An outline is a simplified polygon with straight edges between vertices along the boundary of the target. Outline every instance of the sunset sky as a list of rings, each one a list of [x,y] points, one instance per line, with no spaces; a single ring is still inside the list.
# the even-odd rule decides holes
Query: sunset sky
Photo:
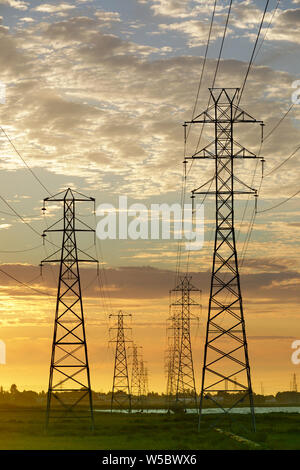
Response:
[[[151,203],[180,203],[183,153],[183,122],[191,118],[201,72],[214,0],[79,0],[71,2],[0,0],[0,79],[6,90],[5,103],[0,104],[0,168],[0,248],[1,269],[42,292],[34,292],[0,272],[0,337],[7,346],[7,365],[0,365],[0,384],[7,388],[14,382],[21,389],[47,390],[57,284],[57,269],[45,267],[41,277],[39,263],[53,250],[49,244],[43,245],[39,233],[61,216],[60,207],[49,207],[45,216],[41,214],[42,200],[49,195],[42,184],[52,195],[69,187],[96,198],[97,204],[110,203],[117,206],[119,196],[127,195],[129,203],[140,202],[150,207]],[[132,337],[142,348],[149,372],[149,390],[165,391],[164,354],[166,346],[166,322],[168,315],[169,292],[174,286],[178,242],[171,240],[108,240],[96,242],[103,255],[105,293],[100,293],[94,266],[82,266],[82,279],[89,354],[93,389],[108,391],[112,383],[113,347],[109,345],[109,314],[121,309],[131,314]],[[296,373],[300,384],[300,367],[291,363],[292,341],[300,339],[299,306],[300,272],[300,212],[299,195],[277,208],[258,214],[241,271],[241,278],[254,391],[270,393],[289,389],[292,373]],[[240,106],[265,125],[266,137],[292,105],[293,82],[300,79],[300,0],[282,0],[273,16],[278,0],[271,0],[260,37],[263,41],[251,70]],[[296,104],[264,143],[261,154],[266,160],[264,177],[258,203],[259,212],[278,204],[299,190],[300,150],[285,164],[271,172],[300,146],[300,104]],[[216,83],[216,87],[241,87],[266,1],[234,0]],[[205,201],[205,241],[203,249],[190,254],[189,269],[194,282],[202,291],[202,309],[199,320],[193,322],[192,336],[197,384],[199,390],[209,289],[214,221],[214,201],[209,197]],[[218,0],[203,82],[196,109],[197,114],[206,108],[230,1]],[[239,254],[242,252],[255,201],[244,198],[236,200],[236,223]],[[213,162],[197,160],[187,178],[186,203],[192,190],[213,176]],[[237,129],[237,141],[255,153],[260,151],[260,126],[245,126]],[[252,183],[255,162],[245,161],[237,165],[237,175],[249,185],[260,187],[261,169],[259,164]],[[187,155],[193,152],[199,132],[198,128],[191,131],[187,145]],[[79,207],[77,212],[94,228],[99,219]],[[79,240],[80,247],[87,248],[92,257],[96,254],[92,238]],[[205,128],[201,148],[214,137]],[[185,270],[188,254],[183,249],[180,269]],[[41,185],[26,165],[38,176]],[[23,222],[12,210],[23,216]]]

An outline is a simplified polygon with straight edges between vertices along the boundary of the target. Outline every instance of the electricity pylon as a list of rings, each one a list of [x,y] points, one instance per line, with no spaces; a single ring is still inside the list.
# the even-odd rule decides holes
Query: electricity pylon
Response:
[[[192,351],[190,327],[191,323],[192,311],[194,307],[200,307],[200,303],[197,303],[191,296],[191,292],[201,292],[191,284],[191,276],[186,275],[181,278],[179,283],[172,291],[178,297],[170,306],[176,309],[175,328],[177,337],[176,339],[178,351],[178,364],[175,364],[175,385],[176,389],[175,398],[177,403],[182,402],[183,404],[192,399],[197,407],[197,395],[196,391],[194,369]]]
[[[56,307],[48,392],[47,401],[47,427],[51,418],[55,416],[56,408],[53,408],[52,398],[56,399],[63,412],[56,415],[65,418],[89,417],[93,428],[94,424],[90,376],[84,316],[79,267],[80,262],[98,262],[94,258],[77,248],[76,233],[81,232],[96,232],[78,219],[75,214],[75,205],[79,202],[95,202],[95,198],[87,197],[69,188],[67,190],[45,199],[43,210],[46,210],[45,203],[63,203],[63,217],[44,231],[43,238],[47,233],[62,232],[62,248],[46,258],[41,262],[41,266],[45,263],[60,263]],[[86,417],[86,407],[89,411]]]
[[[138,347],[136,344],[132,344],[132,358],[131,381],[130,387],[131,397],[131,404],[133,408],[141,408],[141,395],[140,376],[139,361],[138,348],[141,348],[141,346]]]
[[[295,372],[292,376],[291,391],[293,392],[297,392],[298,389],[296,376]]]
[[[143,359],[143,357],[140,361],[139,368],[139,387],[141,399],[141,406],[143,410],[146,406],[147,402],[148,390],[148,370]]]
[[[124,324],[124,317],[132,315],[126,314],[120,310],[117,315],[111,314],[109,318],[116,316],[117,318],[117,326],[110,329],[113,330],[117,330],[116,337],[110,341],[116,343],[115,353],[114,370],[111,403],[111,411],[115,408],[131,411],[131,396],[129,382],[128,368],[127,359],[126,344],[128,341],[125,336],[125,331]]]
[[[168,329],[171,333],[167,332],[168,336],[168,347],[166,353],[166,361],[167,383],[167,392],[168,408],[170,409],[172,402],[175,398],[176,394],[176,389],[179,366],[179,354],[180,346],[179,348],[180,332],[180,319],[178,307],[174,308],[170,302],[170,316],[168,320],[170,321],[171,325]],[[172,293],[170,291],[170,296]]]
[[[170,410],[172,402],[173,399],[175,394],[174,391],[174,380],[173,359],[173,351],[171,345],[169,345],[166,350],[165,353],[165,373],[167,378],[166,393],[166,401],[167,409]]]
[[[148,367],[146,366],[144,366],[144,388],[146,397],[148,396],[149,390],[149,378]]]
[[[258,157],[234,140],[234,125],[244,123],[259,123],[263,126],[262,121],[258,121],[240,108],[238,99],[239,89],[233,88],[211,88],[210,92],[213,103],[210,107],[185,125],[197,123],[213,124],[215,136],[214,140],[204,148],[188,158],[197,159],[211,159],[215,160],[214,191],[205,190],[205,185],[211,183],[212,180],[192,191],[192,198],[196,194],[214,194],[216,205],[216,224],[209,304],[200,401],[199,428],[201,423],[204,398],[210,400],[224,412],[226,417],[229,417],[230,411],[244,400],[249,399],[253,430],[255,430],[255,419],[249,360],[239,273],[234,224],[234,197],[238,194],[248,194],[257,195],[257,191],[244,183],[235,176],[234,160]],[[236,397],[229,409],[224,409],[218,399],[218,394],[223,393],[227,382],[231,385],[227,392],[235,392]]]

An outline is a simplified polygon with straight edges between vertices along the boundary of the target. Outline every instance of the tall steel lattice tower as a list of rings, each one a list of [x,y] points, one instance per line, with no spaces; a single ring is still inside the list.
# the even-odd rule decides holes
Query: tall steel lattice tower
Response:
[[[175,398],[177,403],[181,402],[185,404],[188,400],[192,400],[197,407],[197,399],[191,341],[191,320],[193,308],[200,307],[200,303],[196,302],[191,296],[191,292],[201,292],[191,284],[191,276],[184,275],[180,280],[180,283],[171,291],[177,295],[177,299],[170,306],[175,309],[176,318],[174,319],[175,323],[174,328],[178,330],[175,334],[177,335],[176,341],[178,349],[177,358],[178,356],[178,363],[174,363],[175,368],[174,372],[175,386],[176,391]]]
[[[297,392],[298,390],[298,388],[296,375],[295,372],[292,376],[291,387],[291,391],[293,392]]]
[[[138,348],[141,348],[141,346],[138,347],[135,343],[132,346],[132,355],[131,360],[132,358],[131,371],[131,382],[130,386],[131,396],[131,402],[132,408],[136,408],[138,409],[142,407],[141,398],[141,381],[139,363],[139,359]]]
[[[111,402],[111,410],[116,409],[121,409],[131,411],[131,396],[129,382],[128,366],[127,359],[126,344],[128,341],[125,336],[125,330],[129,328],[124,328],[124,317],[131,316],[130,314],[125,314],[121,310],[115,315],[110,315],[110,317],[117,317],[117,326],[110,329],[113,330],[117,330],[116,337],[110,341],[116,343],[114,367],[113,384]]]
[[[149,393],[148,386],[148,370],[146,366],[145,367],[145,362],[142,357],[140,361],[139,366],[139,386],[141,401],[141,406],[142,410],[147,407],[148,391]]]
[[[176,389],[179,366],[179,354],[180,346],[179,348],[180,340],[180,317],[178,307],[172,306],[170,300],[170,315],[169,319],[170,325],[167,330],[168,340],[168,346],[165,359],[167,378],[167,391],[168,409],[170,409],[172,403],[175,399],[176,393]],[[172,290],[169,295],[172,296]]]
[[[210,400],[225,413],[225,417],[229,418],[230,411],[244,400],[249,400],[253,430],[255,430],[255,419],[249,361],[237,255],[234,221],[234,195],[249,194],[256,195],[256,191],[244,183],[234,175],[234,163],[235,159],[258,158],[254,154],[243,147],[234,140],[234,125],[244,123],[261,123],[240,108],[238,104],[239,89],[233,88],[211,88],[210,92],[213,104],[205,111],[186,124],[202,123],[214,125],[215,140],[189,158],[196,159],[211,159],[215,160],[214,191],[204,191],[205,184],[196,189],[192,193],[192,197],[196,194],[214,194],[216,205],[216,224],[211,282],[206,335],[200,404],[199,429],[201,424],[204,399]],[[228,382],[228,392],[235,392],[234,402],[227,409],[223,408],[222,403],[218,398],[218,394],[223,393]]]
[[[76,233],[81,232],[95,232],[89,226],[78,219],[75,214],[75,204],[85,202],[95,202],[95,198],[87,197],[69,188],[66,191],[45,199],[43,210],[46,210],[45,203],[63,203],[63,217],[44,231],[43,238],[47,233],[62,232],[62,248],[46,258],[41,262],[41,266],[45,263],[60,263],[52,350],[47,405],[47,427],[51,418],[89,418],[92,428],[94,424],[92,398],[86,336],[79,267],[79,262],[98,262],[94,258],[77,248]]]

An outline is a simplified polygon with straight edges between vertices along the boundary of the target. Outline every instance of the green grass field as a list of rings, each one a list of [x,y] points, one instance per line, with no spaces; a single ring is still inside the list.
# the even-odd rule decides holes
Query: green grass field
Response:
[[[250,449],[249,444],[239,442],[209,427],[208,423],[212,424],[215,418],[211,415],[205,419],[207,424],[198,434],[197,429],[197,416],[181,414],[176,415],[138,414],[129,415],[104,413],[95,413],[95,429],[92,433],[84,421],[61,422],[52,426],[46,434],[45,429],[45,413],[39,409],[18,409],[0,410],[0,450],[26,449],[33,450],[67,450],[130,449],[163,450],[180,449],[184,450],[189,449]],[[257,434],[247,431],[249,416],[236,416],[230,431],[260,444],[262,449],[300,449],[300,414],[273,413],[257,416]],[[224,424],[217,423],[218,428],[227,429]]]

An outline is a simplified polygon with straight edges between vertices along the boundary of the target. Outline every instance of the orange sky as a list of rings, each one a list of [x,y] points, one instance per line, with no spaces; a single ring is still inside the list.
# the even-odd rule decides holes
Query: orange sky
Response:
[[[118,272],[116,276],[122,278],[122,291],[126,292],[127,284],[138,289],[138,279],[145,275],[153,298],[143,291],[139,298],[133,298],[130,291],[127,297],[116,297],[110,294],[110,301],[105,304],[92,292],[99,287],[96,282],[84,293],[84,301],[90,365],[93,389],[107,391],[111,388],[113,368],[113,345],[109,345],[109,327],[114,325],[108,317],[109,312],[115,312],[120,308],[132,314],[132,319],[128,320],[128,324],[132,329],[132,333],[128,335],[143,347],[143,354],[149,370],[149,382],[150,390],[165,391],[166,381],[164,373],[164,352],[166,348],[166,320],[168,316],[169,297],[163,296],[164,283],[173,282],[174,273],[152,269],[145,274],[146,268],[127,268],[126,274]],[[7,347],[7,364],[1,366],[1,383],[6,389],[14,382],[22,389],[46,390],[47,386],[55,305],[55,288],[47,286],[48,275],[44,274],[43,279],[35,283],[34,287],[51,292],[51,297],[27,293],[26,289],[13,286],[2,286],[2,298],[1,313],[6,320],[2,321],[1,336]],[[297,337],[298,320],[296,301],[287,303],[283,297],[281,302],[275,288],[265,296],[265,291],[270,289],[256,286],[257,294],[256,298],[245,288],[244,301],[251,367],[254,390],[260,394],[262,382],[265,394],[289,389],[291,376],[298,369],[291,361],[291,344]],[[207,289],[203,291],[203,307],[198,319],[192,322],[192,339],[195,370],[198,389],[202,362],[205,323],[207,314]],[[84,269],[82,277],[83,286],[89,284],[88,277],[94,275],[93,271]],[[160,278],[161,287],[155,292],[151,286],[151,279]],[[114,272],[107,273],[108,283],[113,281]],[[205,272],[202,277],[209,279],[209,273]],[[7,271],[12,273],[11,267],[3,266]],[[194,280],[199,279],[199,275],[194,274]],[[39,269],[27,267],[32,271]]]
[[[119,196],[126,195],[130,203],[178,203],[180,199],[184,145],[182,123],[190,118],[195,104],[195,114],[205,109],[216,68],[229,2],[219,0],[200,91],[195,102],[206,48],[213,2],[161,0],[105,0],[40,3],[36,0],[0,0],[0,94],[0,132],[0,259],[2,268],[20,281],[49,293],[49,297],[35,293],[0,272],[0,338],[7,346],[7,365],[0,365],[0,384],[7,388],[14,382],[21,389],[47,390],[56,295],[57,269],[45,268],[41,278],[38,264],[53,251],[50,243],[42,245],[41,232],[61,216],[61,207],[48,208],[44,217],[41,212],[43,198],[70,187],[95,198],[97,202],[117,205]],[[270,2],[261,34],[260,48],[254,59],[240,105],[257,119],[265,122],[265,138],[260,154],[266,159],[263,181],[260,167],[249,161],[236,164],[237,177],[256,188],[261,187],[258,203],[259,211],[279,206],[257,215],[241,272],[242,289],[254,391],[260,392],[262,382],[265,394],[289,389],[292,374],[296,373],[300,384],[299,367],[291,363],[292,341],[299,338],[300,244],[299,195],[284,201],[299,190],[299,104],[290,105],[295,81],[299,80],[300,42],[299,2],[288,0],[284,3]],[[169,291],[174,285],[178,243],[173,240],[107,240],[102,243],[101,263],[106,273],[105,287],[110,299],[100,300],[93,268],[82,267],[82,281],[93,389],[107,391],[112,383],[113,351],[108,346],[109,314],[121,308],[132,314],[132,338],[142,346],[149,371],[150,390],[165,391],[164,358]],[[242,0],[233,4],[215,86],[242,87],[262,13],[262,1]],[[194,323],[192,333],[197,389],[199,385],[208,299],[214,227],[214,202],[208,198],[205,202],[205,240],[203,249],[190,255],[189,266],[194,284],[203,291],[203,306],[198,329]],[[238,197],[235,207],[238,253],[241,259],[255,201]],[[192,191],[211,178],[214,170],[212,161],[196,162],[187,170],[186,203]],[[255,154],[260,152],[260,129],[237,128],[234,138]],[[186,155],[193,153],[199,137],[199,128],[192,130],[187,141]],[[92,238],[78,240],[79,246],[95,256]],[[80,208],[77,213],[94,228],[98,220]],[[204,129],[200,147],[204,147],[213,139],[210,130]],[[185,270],[187,259],[183,250],[180,269]]]

